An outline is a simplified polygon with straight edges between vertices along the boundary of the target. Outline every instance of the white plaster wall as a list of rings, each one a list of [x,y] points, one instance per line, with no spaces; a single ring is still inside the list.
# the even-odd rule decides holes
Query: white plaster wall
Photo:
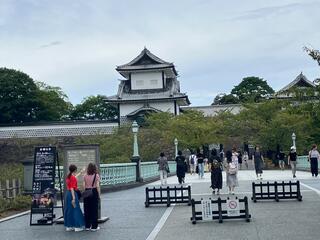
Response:
[[[142,107],[143,107],[143,103],[130,103],[126,104],[120,104],[120,116],[125,116],[134,111]]]
[[[232,113],[233,114],[238,114],[244,108],[239,104],[232,104],[228,105],[220,105],[204,106],[186,107],[182,107],[183,110],[188,110],[188,109],[192,110],[201,111],[206,116],[213,116],[217,115],[220,111],[228,111]]]
[[[167,112],[174,113],[174,102],[172,101],[168,102],[159,102],[149,103],[150,106],[160,110],[164,112]]]
[[[143,73],[132,73],[131,76],[131,87],[133,90],[146,89],[154,89],[163,88],[162,75],[162,73],[160,72],[145,72]]]

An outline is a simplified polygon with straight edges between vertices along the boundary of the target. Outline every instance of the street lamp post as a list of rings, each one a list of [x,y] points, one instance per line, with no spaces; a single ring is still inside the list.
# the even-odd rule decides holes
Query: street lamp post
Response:
[[[178,154],[178,142],[177,138],[174,139],[175,151],[175,158]]]
[[[292,133],[292,137],[293,147],[297,148],[296,147],[296,137],[295,133]]]
[[[133,155],[131,159],[131,161],[136,163],[136,181],[138,182],[142,182],[143,180],[141,176],[141,163],[139,153],[138,143],[137,136],[139,130],[139,126],[136,121],[133,121],[132,125],[133,141]]]

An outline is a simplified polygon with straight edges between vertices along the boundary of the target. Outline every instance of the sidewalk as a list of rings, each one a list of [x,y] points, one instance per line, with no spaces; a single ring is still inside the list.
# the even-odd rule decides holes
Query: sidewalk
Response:
[[[199,239],[203,240],[210,239],[311,239],[319,239],[320,233],[319,225],[320,221],[320,197],[316,191],[320,191],[320,179],[312,179],[311,174],[306,172],[298,172],[297,177],[303,183],[302,188],[303,202],[293,200],[276,202],[270,201],[253,203],[250,199],[249,207],[253,219],[249,224],[243,220],[230,221],[225,220],[223,224],[216,222],[198,222],[195,226],[190,222],[191,207],[183,205],[169,207],[163,206],[152,206],[148,208],[144,208],[145,195],[144,186],[117,192],[102,194],[102,216],[109,216],[111,220],[101,225],[101,230],[97,232],[65,232],[63,225],[43,226],[29,226],[29,215],[16,218],[0,224],[0,240],[33,240],[54,239],[58,240],[73,239],[78,240],[85,239],[106,240],[104,239],[121,240],[150,240],[155,239],[160,240]],[[210,186],[210,176],[207,172],[204,179],[199,179],[197,175],[187,175],[186,182],[191,184],[193,197],[197,199],[212,197]],[[236,190],[236,196],[251,196],[251,182],[255,180],[255,175],[253,171],[242,170],[239,174],[239,186]],[[265,180],[292,180],[290,171],[265,171],[264,176]],[[177,177],[169,177],[168,184],[177,184]],[[225,183],[221,197],[227,197]],[[160,184],[158,180],[150,185]]]

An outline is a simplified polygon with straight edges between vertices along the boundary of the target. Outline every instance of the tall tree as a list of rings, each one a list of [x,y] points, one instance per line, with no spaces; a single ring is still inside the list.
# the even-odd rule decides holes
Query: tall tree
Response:
[[[232,89],[231,94],[233,94],[237,97],[239,98],[240,102],[258,102],[270,94],[274,94],[274,90],[268,85],[266,81],[261,78],[252,76],[253,77],[248,77],[244,78],[240,84],[236,86]]]
[[[96,95],[98,96],[90,96],[84,99],[82,103],[75,106],[75,107],[70,116],[72,118],[70,119],[79,120],[105,120],[116,119],[117,115],[118,112],[116,108],[105,102],[105,97],[101,95]]]
[[[37,120],[36,111],[40,104],[37,98],[38,89],[32,78],[31,78],[26,74],[22,72],[11,69],[4,68],[0,68],[0,123],[16,123],[29,122]]]
[[[313,58],[316,62],[317,60],[317,62],[320,67],[320,51],[309,47],[304,46],[306,47],[302,48],[307,52],[308,55],[312,57],[312,60]]]

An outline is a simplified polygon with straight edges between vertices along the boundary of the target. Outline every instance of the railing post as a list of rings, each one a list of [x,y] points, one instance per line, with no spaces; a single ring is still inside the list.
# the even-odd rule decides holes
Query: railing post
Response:
[[[219,219],[219,223],[222,223],[223,222],[222,211],[222,201],[220,197],[219,197],[217,201],[218,203],[218,207]]]
[[[255,203],[256,201],[256,190],[255,192],[256,188],[255,190],[255,184],[256,183],[252,182],[252,199]]]
[[[302,198],[300,188],[300,181],[298,181],[296,182],[297,186],[297,193],[298,201],[302,201]]]
[[[17,194],[17,188],[16,179],[12,179],[12,197],[15,198]]]
[[[188,185],[188,196],[189,200],[188,204],[190,207],[191,203],[191,187],[192,186]]]
[[[278,191],[278,184],[276,180],[275,183],[275,199],[278,203],[279,202]]]
[[[133,156],[131,159],[131,161],[136,163],[136,182],[143,182],[143,180],[141,174],[141,160],[139,156]]]
[[[146,187],[145,192],[146,194],[146,198],[145,207],[149,207],[149,193],[148,189],[149,191],[148,187]]]
[[[196,224],[196,217],[195,204],[195,200],[193,199],[191,200],[192,212],[192,219],[191,219],[193,224]]]

